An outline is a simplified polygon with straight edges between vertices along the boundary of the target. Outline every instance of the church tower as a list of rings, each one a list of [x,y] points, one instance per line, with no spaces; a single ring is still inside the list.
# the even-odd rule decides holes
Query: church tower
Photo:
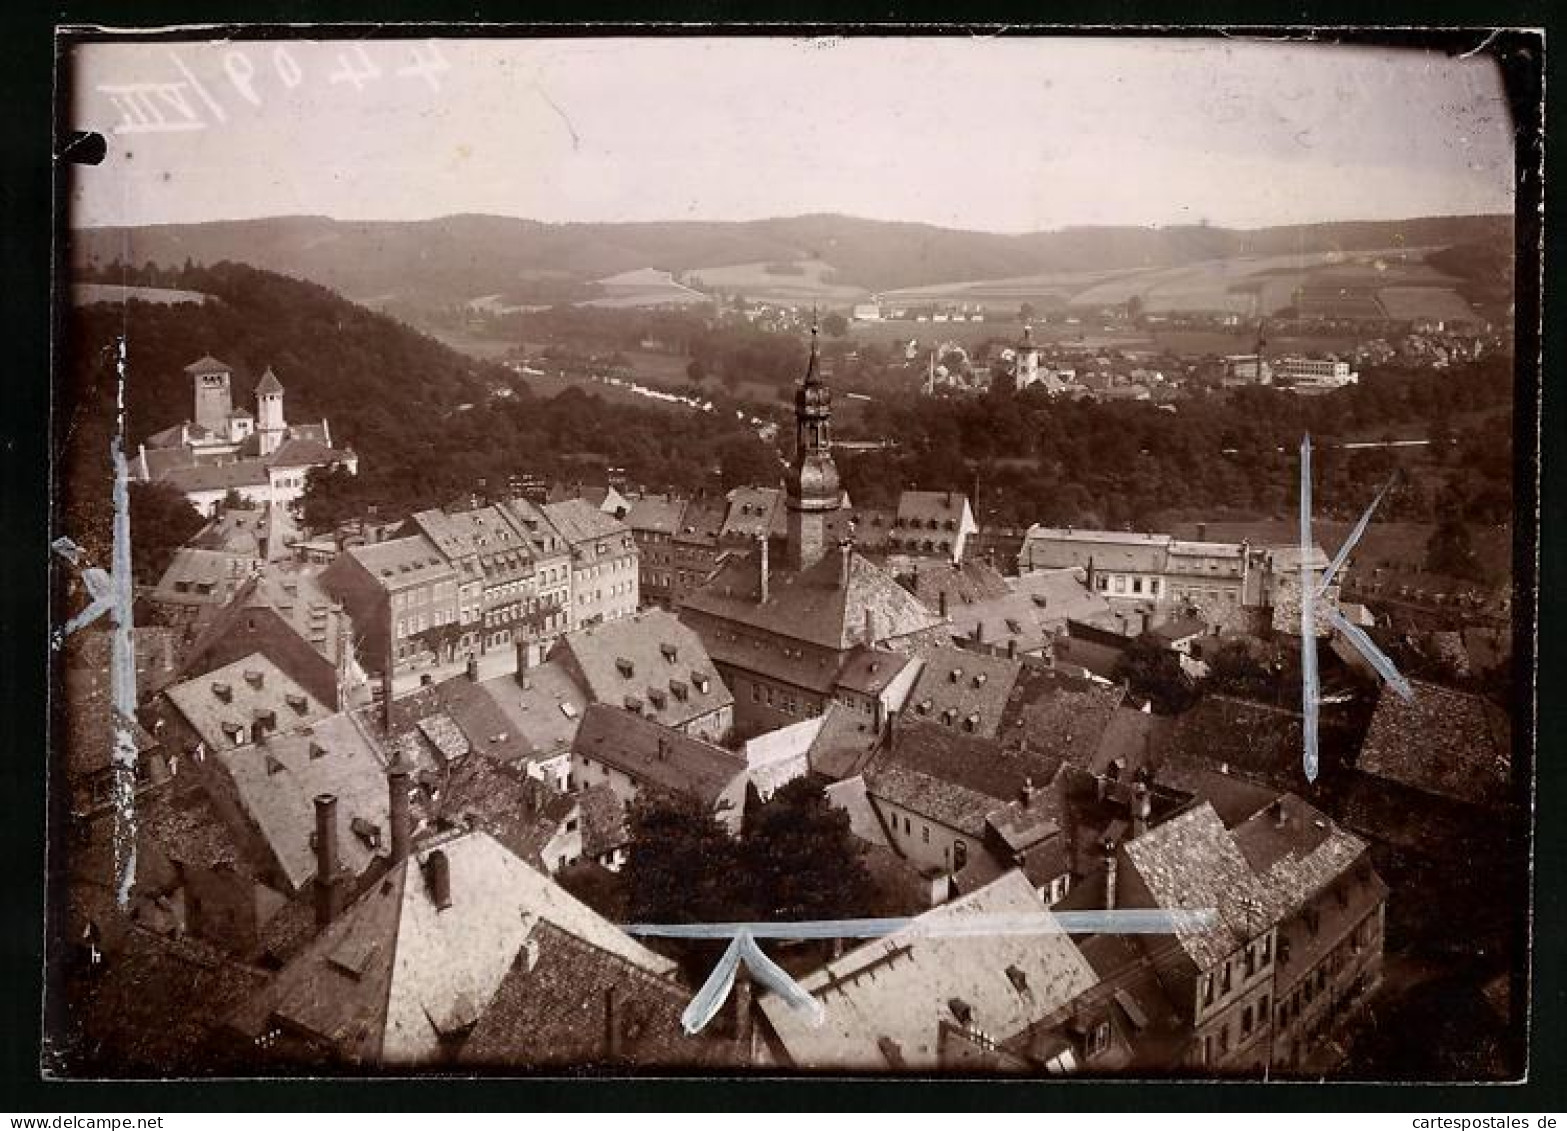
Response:
[[[819,330],[813,319],[809,362],[804,379],[796,394],[796,458],[787,480],[789,566],[796,570],[804,570],[819,561],[827,549],[827,520],[829,514],[839,509],[842,500],[839,476],[831,455],[831,391],[823,381],[820,373]]]
[[[284,388],[269,366],[255,390],[257,409],[257,431],[260,447],[260,454],[264,457],[272,454],[280,445],[284,437],[286,428],[283,407]]]
[[[1022,342],[1017,350],[1014,386],[1018,391],[1028,388],[1039,381],[1039,350],[1033,339],[1032,324],[1025,324]]]

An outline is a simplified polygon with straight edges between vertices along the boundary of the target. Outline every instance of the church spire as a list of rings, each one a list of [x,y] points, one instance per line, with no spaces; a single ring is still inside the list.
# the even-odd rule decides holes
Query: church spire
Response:
[[[826,514],[839,508],[841,501],[840,481],[831,453],[831,390],[823,380],[820,361],[819,326],[814,310],[810,354],[804,378],[796,393],[796,458],[787,480],[787,502],[789,513],[790,565],[797,570],[807,568],[822,557],[827,543]]]

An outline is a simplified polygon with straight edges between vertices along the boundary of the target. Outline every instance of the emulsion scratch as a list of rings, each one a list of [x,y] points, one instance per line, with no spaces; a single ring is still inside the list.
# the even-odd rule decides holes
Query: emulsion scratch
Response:
[[[121,909],[127,908],[136,873],[136,817],[134,799],[137,754],[134,730],[136,683],[133,628],[133,599],[127,459],[125,453],[125,394],[127,378],[126,339],[122,334],[118,341],[116,364],[117,382],[117,409],[115,434],[111,442],[111,456],[114,468],[114,517],[111,580],[111,694],[113,706],[113,802],[115,810],[116,898]]]

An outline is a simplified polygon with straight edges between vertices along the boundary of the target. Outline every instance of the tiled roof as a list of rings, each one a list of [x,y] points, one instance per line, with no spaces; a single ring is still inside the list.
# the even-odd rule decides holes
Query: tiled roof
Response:
[[[242,1034],[256,1038],[271,1030],[274,1016],[332,1046],[338,1058],[367,1065],[431,1064],[442,1056],[444,1035],[454,1036],[481,1017],[540,922],[549,922],[657,976],[668,976],[674,965],[638,944],[481,831],[443,841],[411,855],[342,914],[265,988],[236,1013],[231,1023]],[[428,879],[430,858],[438,849],[447,859],[451,905],[441,910],[433,900]]]
[[[711,545],[718,537],[722,529],[728,508],[725,500],[714,498],[692,500],[684,509],[679,531],[675,534],[675,541]]]
[[[527,761],[537,761],[554,757],[569,750],[588,701],[586,694],[557,663],[549,662],[531,668],[528,673],[529,687],[524,691],[510,674],[483,681],[479,686],[506,719],[508,736],[507,749]],[[493,757],[500,757],[491,743],[483,747]]]
[[[948,521],[961,525],[968,500],[965,494],[954,492],[906,490],[900,494],[896,515],[897,519],[904,524],[915,522],[925,525],[931,520],[936,520],[944,531]]]
[[[380,755],[347,715],[337,715],[313,723],[307,732],[269,736],[265,742],[207,754],[209,762],[216,759],[231,781],[240,803],[293,890],[301,890],[316,872],[316,856],[311,842],[315,829],[315,796],[325,793],[337,796],[340,857],[345,870],[356,876],[364,872],[378,855],[388,851],[390,839],[388,784]],[[379,834],[374,844],[351,830],[356,819],[376,828]]]
[[[1119,761],[1124,773],[1133,773],[1145,767],[1152,768],[1164,751],[1168,732],[1174,724],[1168,716],[1157,715],[1122,704],[1112,712],[1088,767],[1096,773],[1102,773],[1114,762]]]
[[[269,455],[263,459],[267,467],[295,468],[328,465],[345,460],[348,454],[329,446],[319,440],[290,435]]]
[[[867,695],[879,695],[912,663],[917,662],[915,656],[879,649],[861,647],[852,652],[837,674],[836,685],[844,689]]]
[[[615,707],[596,703],[588,705],[573,744],[573,754],[593,759],[619,769],[640,783],[691,796],[709,806],[716,805],[745,775],[746,765],[742,756],[668,728],[650,720]]]
[[[187,659],[181,669],[182,678],[187,678],[202,665],[208,650],[226,637],[247,614],[264,609],[270,610],[321,657],[336,664],[340,648],[351,650],[351,624],[347,614],[332,595],[320,585],[318,570],[290,562],[273,562],[267,564],[235,593],[232,600],[207,624],[187,652]]]
[[[548,504],[542,509],[549,521],[566,541],[574,547],[582,543],[629,534],[629,528],[622,522],[582,499],[569,499],[559,502]]]
[[[63,687],[66,763],[70,777],[96,774],[111,768],[116,730],[109,670],[109,632],[86,629],[73,639],[65,670]],[[156,741],[135,718],[127,721],[139,752],[155,747]]]
[[[1094,683],[1062,671],[1041,667],[1037,661],[1025,662],[1010,695],[1000,737],[1009,745],[1025,743],[1031,750],[1083,768],[1093,763],[1125,694],[1121,688]]]
[[[1166,555],[1171,539],[1169,535],[1115,531],[1062,529],[1034,526],[1027,531],[1021,557],[1027,568],[1087,567],[1091,561],[1097,570],[1149,573],[1163,573],[1166,567]]]
[[[185,372],[194,375],[210,373],[232,373],[235,367],[210,355],[204,356],[184,367]]]
[[[1344,873],[1367,851],[1366,843],[1293,794],[1284,794],[1266,809],[1253,815],[1234,829],[1232,834],[1257,878],[1262,892],[1264,915],[1281,919],[1298,911]]]
[[[1005,748],[993,740],[958,733],[938,723],[907,721],[897,723],[890,745],[872,758],[864,772],[870,794],[976,837],[984,836],[987,815],[1011,802],[1028,782],[1041,789],[1054,780],[1061,762],[1029,751]]]
[[[688,596],[684,606],[719,619],[733,621],[780,636],[842,651],[866,642],[866,625],[870,623],[876,643],[908,637],[940,627],[940,619],[930,613],[888,573],[856,552],[849,553],[848,585],[841,584],[842,562],[838,552],[829,552],[808,569],[798,572],[773,569],[770,574],[769,599],[760,603],[758,569],[753,553],[730,561],[705,587]]]
[[[1214,769],[1223,768],[1253,781],[1282,789],[1307,788],[1302,763],[1303,740],[1301,715],[1289,710],[1221,695],[1206,694],[1191,709],[1177,716],[1166,746],[1166,760],[1185,762]]]
[[[686,500],[675,496],[645,495],[634,501],[624,521],[633,531],[671,535],[678,533],[682,527],[684,513],[687,507]]]
[[[161,602],[222,604],[227,602],[262,564],[258,556],[187,547],[177,549],[154,590],[154,598]]]
[[[455,577],[455,573],[438,549],[429,539],[419,534],[349,548],[346,552],[386,589],[394,590],[432,580]]]
[[[258,459],[242,459],[222,464],[201,464],[168,468],[162,475],[154,477],[185,493],[267,486],[270,482],[266,462]]]
[[[1216,910],[1219,916],[1211,928],[1183,928],[1175,933],[1184,952],[1201,971],[1209,968],[1273,925],[1277,918],[1268,918],[1266,895],[1239,847],[1210,804],[1203,803],[1126,842],[1121,849],[1149,892],[1155,907],[1166,910]]]
[[[258,394],[282,394],[285,389],[269,365],[254,391]]]
[[[166,689],[163,693],[211,752],[228,749],[250,742],[256,722],[264,722],[268,730],[285,734],[313,724],[330,715],[330,710],[279,669],[269,658],[257,652]]]
[[[736,487],[728,493],[728,509],[721,531],[722,537],[754,539],[764,536],[781,537],[788,532],[783,490],[770,487]]]
[[[666,610],[651,609],[627,618],[590,626],[565,635],[551,651],[551,660],[581,675],[591,701],[621,706],[628,695],[640,699],[647,716],[676,729],[733,704],[733,699],[697,634]]]
[[[733,1063],[738,1044],[709,1030],[694,1035],[686,1034],[680,1020],[691,993],[671,978],[654,975],[623,958],[545,922],[540,922],[502,980],[490,1004],[461,1049],[458,1060],[467,1065],[516,1068],[573,1067],[598,1064],[646,1067],[718,1068]],[[613,1059],[609,1045],[610,1003],[618,1033]]]
[[[920,655],[925,665],[909,694],[904,715],[942,723],[967,733],[999,738],[1010,695],[1023,669],[1019,661],[973,653],[950,647],[921,650]]]
[[[1024,875],[1014,870],[973,892],[920,916],[905,929],[857,948],[799,982],[823,1007],[825,1022],[816,1027],[774,994],[763,995],[758,1001],[792,1063],[797,1067],[885,1071],[894,1068],[925,1070],[940,1067],[939,1038],[943,1021],[979,1030],[993,1040],[1005,1040],[1091,988],[1098,979],[1069,936],[1061,932]],[[1040,931],[1034,934],[975,934],[956,937],[928,933],[933,929],[983,914],[1039,916]]]
[[[1482,805],[1499,806],[1507,803],[1511,777],[1511,732],[1506,713],[1482,697],[1412,679],[1413,701],[1409,702],[1384,685],[1358,759],[1359,769],[1440,796]]]
[[[595,858],[606,855],[629,844],[630,837],[625,808],[611,786],[597,782],[574,795],[579,806],[582,822],[582,838],[584,855]]]
[[[863,769],[881,740],[869,717],[840,702],[827,703],[819,729],[808,753],[810,769],[818,775],[836,780],[857,776]]]

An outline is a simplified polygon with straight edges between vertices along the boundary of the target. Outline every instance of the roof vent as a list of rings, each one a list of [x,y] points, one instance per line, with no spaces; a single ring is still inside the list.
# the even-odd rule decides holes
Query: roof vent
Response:
[[[274,775],[283,771],[285,767],[275,756],[268,754],[265,759],[265,766],[268,776]]]

